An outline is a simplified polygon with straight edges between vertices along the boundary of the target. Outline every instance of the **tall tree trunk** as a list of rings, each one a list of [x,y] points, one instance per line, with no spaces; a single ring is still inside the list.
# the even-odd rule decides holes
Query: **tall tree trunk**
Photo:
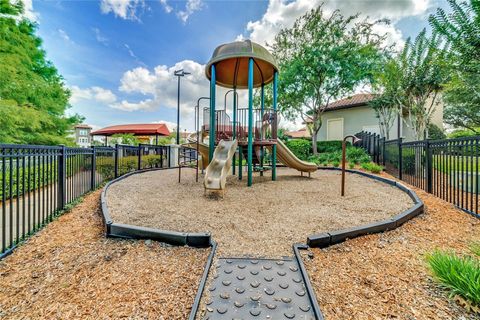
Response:
[[[316,155],[318,154],[317,143],[317,135],[318,131],[316,130],[311,130],[313,131],[312,138],[312,146],[313,154]]]

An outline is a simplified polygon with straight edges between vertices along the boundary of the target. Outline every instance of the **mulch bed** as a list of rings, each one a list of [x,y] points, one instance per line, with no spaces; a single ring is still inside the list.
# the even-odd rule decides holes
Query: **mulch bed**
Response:
[[[436,248],[450,250],[454,250],[459,253],[466,252],[470,242],[480,240],[480,220],[473,217],[457,209],[452,205],[421,190],[413,188],[426,205],[426,213],[414,219],[398,229],[386,233],[362,237],[325,249],[312,249],[313,259],[303,256],[321,308],[327,319],[477,319],[478,315],[469,314],[463,308],[447,297],[446,291],[440,289],[437,283],[433,281],[425,260],[425,255]]]
[[[84,201],[71,211],[50,224],[14,251],[12,255],[0,261],[0,318],[17,319],[116,319],[120,318],[139,319],[185,319],[189,314],[210,249],[195,249],[184,247],[171,247],[157,242],[108,239],[104,238],[103,227],[99,210],[99,190],[85,197]]]

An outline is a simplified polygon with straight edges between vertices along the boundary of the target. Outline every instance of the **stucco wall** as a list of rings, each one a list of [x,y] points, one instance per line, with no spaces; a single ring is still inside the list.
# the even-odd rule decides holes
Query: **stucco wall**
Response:
[[[322,125],[319,131],[318,136],[318,141],[327,140],[328,134],[327,136],[328,119],[334,119],[343,118],[343,134],[344,136],[357,133],[361,131],[366,127],[374,127],[379,128],[379,122],[374,111],[371,107],[364,106],[366,107],[357,107],[346,109],[325,112],[322,116]],[[396,119],[390,131],[390,139],[396,138]]]
[[[325,112],[322,117],[322,126],[319,131],[318,136],[318,141],[328,140],[327,129],[329,119],[334,119],[343,118],[343,136],[360,132],[366,127],[374,126],[378,128],[379,122],[373,109],[367,106],[331,111]],[[440,99],[433,114],[431,122],[443,129],[443,104]],[[414,140],[414,134],[408,125],[408,117],[405,117],[402,121],[401,135],[405,141],[410,141]],[[398,122],[398,116],[394,121],[389,133],[389,139],[397,139],[398,137],[397,130]],[[427,103],[431,103],[430,99]]]

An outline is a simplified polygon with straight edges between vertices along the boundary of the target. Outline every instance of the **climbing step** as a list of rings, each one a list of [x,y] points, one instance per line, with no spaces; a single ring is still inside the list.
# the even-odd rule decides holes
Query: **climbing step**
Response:
[[[286,319],[294,319],[313,320],[317,319],[312,302],[312,298],[305,285],[304,278],[296,258],[269,259],[223,258],[219,258],[216,271],[208,289],[205,309],[206,313],[203,319],[207,320],[224,319],[271,319],[275,320]]]

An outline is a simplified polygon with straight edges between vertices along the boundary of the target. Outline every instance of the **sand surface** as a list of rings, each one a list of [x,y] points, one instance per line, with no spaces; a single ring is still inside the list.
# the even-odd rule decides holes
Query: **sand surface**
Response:
[[[340,172],[320,170],[312,174],[311,178],[303,177],[296,170],[281,168],[278,172],[278,181],[271,181],[270,172],[263,177],[255,175],[253,187],[247,188],[245,178],[241,182],[235,176],[228,177],[227,188],[224,198],[213,195],[204,196],[202,175],[195,183],[195,171],[191,169],[182,169],[182,181],[178,184],[178,170],[169,170],[155,171],[133,175],[112,185],[107,192],[107,204],[112,218],[116,222],[183,232],[211,232],[218,245],[218,256],[248,255],[273,257],[290,256],[292,244],[298,242],[305,243],[308,235],[320,232],[350,227],[384,219],[399,213],[413,205],[408,195],[396,188],[355,174],[346,174],[346,197],[340,197]]]

